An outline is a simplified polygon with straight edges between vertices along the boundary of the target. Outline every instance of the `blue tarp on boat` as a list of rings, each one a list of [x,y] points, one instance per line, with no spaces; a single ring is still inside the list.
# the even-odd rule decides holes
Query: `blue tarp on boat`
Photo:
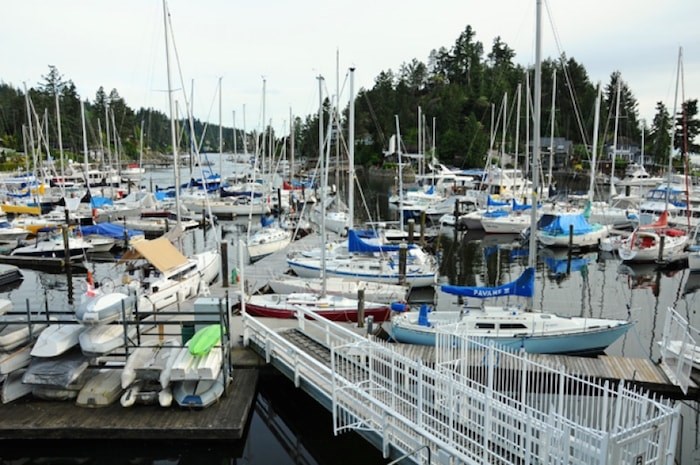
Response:
[[[129,238],[140,235],[144,235],[144,232],[139,230],[127,229],[118,224],[104,222],[106,223],[99,223],[94,225],[82,226],[78,226],[79,230],[83,235],[97,234],[120,240],[125,238],[125,231]]]
[[[547,257],[544,259],[545,263],[552,273],[559,274],[565,274],[568,272],[576,272],[581,270],[588,265],[590,261],[588,257],[584,257],[572,258],[569,267],[569,261],[567,258],[559,259],[552,257]]]
[[[364,242],[361,237],[357,234],[355,230],[348,230],[348,248],[349,252],[369,253],[384,252],[395,252],[399,251],[400,247],[399,245],[389,244],[383,244],[381,245]],[[408,248],[412,248],[415,246],[409,243]]]
[[[97,196],[92,196],[90,200],[91,206],[93,208],[100,208],[106,205],[113,205],[113,201],[110,198]]]
[[[576,215],[561,215],[557,217],[547,225],[542,227],[541,230],[550,235],[568,235],[570,225],[573,225],[573,232],[575,235],[588,233],[594,231],[593,227],[581,213]]]
[[[496,287],[461,286],[449,285],[442,285],[441,290],[447,293],[460,296],[479,298],[490,298],[508,296],[532,297],[534,294],[534,288],[535,276],[533,267],[527,267],[518,279],[512,282]]]
[[[487,206],[501,207],[502,206],[507,206],[510,204],[506,201],[498,201],[494,199],[489,195],[487,199]]]

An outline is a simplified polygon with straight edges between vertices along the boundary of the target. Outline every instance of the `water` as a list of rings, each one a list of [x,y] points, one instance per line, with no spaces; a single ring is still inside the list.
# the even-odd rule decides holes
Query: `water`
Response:
[[[261,377],[253,413],[244,439],[236,442],[205,444],[158,443],[114,445],[64,441],[33,447],[18,443],[0,445],[0,463],[17,464],[33,463],[168,464],[230,463],[256,465],[271,463],[280,464],[381,464],[387,462],[375,448],[355,434],[333,436],[331,414],[283,377],[273,373]],[[618,318],[631,318],[637,322],[634,329],[608,349],[608,354],[660,359],[656,342],[661,338],[666,308],[672,306],[694,325],[700,328],[700,274],[690,274],[686,268],[658,271],[651,266],[624,266],[618,259],[595,252],[573,257],[568,270],[564,254],[543,254],[537,268],[534,307],[566,315]],[[495,236],[447,231],[435,245],[440,262],[441,281],[467,285],[496,285],[515,279],[526,266],[527,255],[514,236]],[[11,298],[20,309],[28,302],[31,308],[68,309],[66,276],[24,270],[24,280],[20,285],[0,290],[0,297]],[[685,404],[677,462],[685,464],[700,463],[700,436],[697,426],[700,422],[696,402]],[[363,183],[366,204],[385,218],[393,219],[386,205],[386,183]],[[213,234],[197,231],[184,241],[185,251],[197,250],[209,245]],[[120,265],[116,263],[90,264],[97,280],[120,276]],[[436,300],[440,306],[457,308],[456,297],[437,293]],[[172,172],[161,170],[151,175],[160,183]],[[229,247],[231,264],[236,263],[235,247]],[[77,278],[76,283],[83,282],[85,278]]]

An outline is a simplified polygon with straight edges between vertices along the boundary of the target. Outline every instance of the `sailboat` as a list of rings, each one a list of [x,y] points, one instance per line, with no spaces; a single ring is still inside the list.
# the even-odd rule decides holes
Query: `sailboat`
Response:
[[[354,299],[336,295],[327,294],[326,279],[328,272],[326,257],[326,249],[325,245],[320,248],[320,257],[318,257],[319,268],[315,276],[321,276],[322,284],[320,293],[313,292],[282,294],[270,294],[249,296],[245,303],[246,313],[256,316],[283,318],[295,318],[298,310],[302,308],[313,312],[334,321],[358,321],[358,314],[359,302]],[[365,316],[371,316],[377,321],[386,321],[390,315],[390,309],[387,304],[364,302]],[[321,243],[326,244],[326,215],[321,215]],[[319,146],[321,157],[323,159],[324,147],[322,130],[320,126]],[[324,180],[323,185],[327,185],[328,169],[323,171]],[[326,191],[322,190],[321,204],[325,206],[325,197]],[[319,91],[321,91],[321,78],[319,78]],[[319,113],[323,108],[321,98]],[[326,149],[325,157],[329,155]]]
[[[672,203],[671,198],[673,144],[671,144],[669,156],[668,177],[668,184],[659,190],[663,200],[663,209],[655,223],[639,225],[632,234],[621,242],[618,249],[618,254],[624,261],[635,262],[648,262],[657,260],[669,262],[684,260],[687,256],[686,247],[689,240],[688,232],[677,228],[669,227]],[[682,49],[679,50],[676,86],[676,99],[682,66]],[[650,210],[648,204],[640,206],[640,213]],[[673,114],[676,115],[675,100]]]
[[[396,341],[402,342],[431,345],[435,344],[435,336],[438,331],[482,338],[513,350],[523,350],[533,353],[564,353],[587,354],[601,352],[628,331],[633,323],[629,321],[597,318],[571,317],[562,317],[552,313],[538,312],[512,305],[484,306],[482,300],[506,297],[525,297],[531,302],[534,292],[537,239],[535,234],[530,234],[528,266],[519,278],[509,283],[495,287],[441,285],[441,290],[446,293],[469,298],[481,299],[482,305],[475,308],[465,305],[458,311],[443,309],[431,313],[429,305],[423,305],[418,312],[413,311],[398,314],[391,318],[390,334]],[[541,0],[537,0],[537,24],[535,86],[534,146],[533,157],[533,185],[537,187],[539,174],[541,95],[541,42],[540,34]],[[531,209],[532,224],[536,224],[536,209]],[[536,192],[532,192],[532,206],[537,204]]]
[[[405,312],[392,317],[390,335],[398,342],[426,345],[434,345],[436,333],[441,326],[453,325],[450,330],[461,335],[483,339],[514,350],[522,349],[530,353],[563,354],[593,354],[601,352],[627,332],[632,325],[630,321],[593,318],[560,316],[552,313],[524,311],[518,305],[502,306],[483,306],[476,308],[465,307],[459,311],[443,311],[429,312],[429,306],[422,306],[418,312]],[[532,297],[534,292],[534,268],[527,268],[517,280],[497,287],[441,286],[442,291],[453,295],[483,299],[510,296]]]

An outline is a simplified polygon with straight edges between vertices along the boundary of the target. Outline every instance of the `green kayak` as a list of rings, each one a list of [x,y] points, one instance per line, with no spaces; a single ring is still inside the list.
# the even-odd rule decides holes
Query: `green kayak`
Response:
[[[212,347],[214,347],[219,341],[221,337],[221,324],[214,324],[205,327],[197,331],[188,342],[189,353],[195,356],[202,356],[208,354]]]

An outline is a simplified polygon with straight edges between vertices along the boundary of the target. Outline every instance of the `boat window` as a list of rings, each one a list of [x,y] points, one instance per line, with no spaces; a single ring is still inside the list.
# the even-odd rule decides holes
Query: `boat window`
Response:
[[[476,323],[476,328],[479,329],[493,329],[495,328],[495,324],[493,323]]]
[[[501,323],[500,325],[500,329],[527,329],[526,325],[525,325],[521,323]]]

